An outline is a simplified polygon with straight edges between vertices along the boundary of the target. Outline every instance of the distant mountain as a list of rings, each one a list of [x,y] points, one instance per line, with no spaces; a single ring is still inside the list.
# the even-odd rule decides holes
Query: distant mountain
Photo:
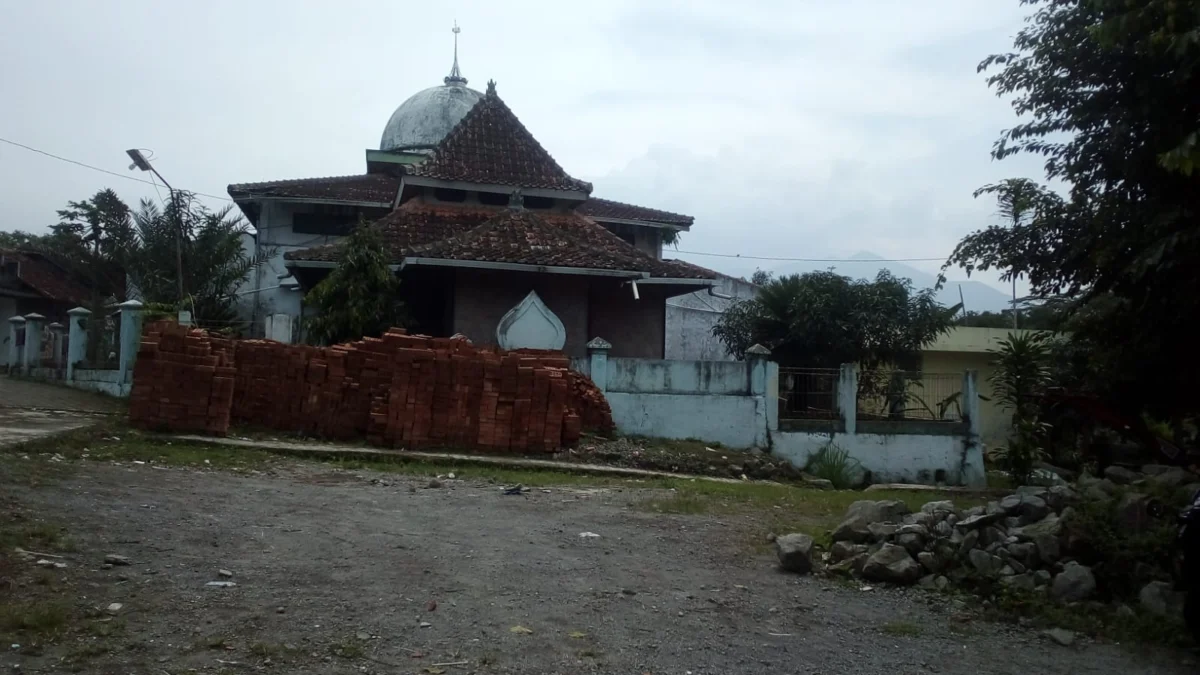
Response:
[[[878,262],[882,257],[868,252],[859,252],[849,258],[858,262],[834,263],[817,263],[799,262],[782,265],[771,270],[778,276],[828,270],[832,268],[836,273],[855,278],[874,279],[880,270],[888,269],[894,276],[911,279],[915,287],[919,289],[934,287],[937,276],[902,263]],[[950,280],[936,295],[938,301],[945,306],[952,306],[960,302],[959,288],[966,309],[972,311],[998,311],[1011,308],[1011,297],[993,286],[974,280],[956,281]]]

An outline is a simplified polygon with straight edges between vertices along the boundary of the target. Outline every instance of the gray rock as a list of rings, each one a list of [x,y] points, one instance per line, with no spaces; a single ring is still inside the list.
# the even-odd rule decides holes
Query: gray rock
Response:
[[[1009,565],[1005,565],[1000,569],[999,574],[1002,577],[1009,577],[1013,576],[1017,573],[1015,569]]]
[[[1195,483],[1191,483],[1179,488],[1179,493],[1183,499],[1189,503],[1193,501],[1197,493],[1200,492],[1200,482]]]
[[[960,517],[956,514],[952,513],[947,515],[944,521],[945,522],[952,526],[956,525],[960,521]]]
[[[1016,493],[1023,496],[1033,496],[1045,499],[1049,491],[1048,487],[1037,485],[1024,485],[1017,488]]]
[[[1078,500],[1078,495],[1075,490],[1068,486],[1054,486],[1049,489],[1045,499],[1047,503],[1055,512],[1059,512],[1065,507]]]
[[[846,517],[862,516],[868,523],[883,522],[889,522],[898,523],[911,511],[905,503],[897,500],[884,500],[878,501],[862,500],[852,503],[847,512]]]
[[[915,533],[911,533],[898,534],[895,539],[895,543],[905,548],[910,554],[915,556],[923,551],[925,542],[925,537]]]
[[[1124,467],[1116,465],[1109,465],[1104,471],[1105,477],[1118,485],[1128,485],[1142,478],[1140,474]]]
[[[1036,585],[1040,587],[1049,585],[1052,581],[1052,574],[1046,570],[1037,570],[1033,575]]]
[[[1143,587],[1138,596],[1140,605],[1145,610],[1160,617],[1182,619],[1186,594],[1176,591],[1170,583],[1161,581],[1154,581]]]
[[[936,575],[930,574],[920,578],[917,583],[919,587],[927,589],[934,589],[936,582]]]
[[[868,524],[868,530],[872,540],[877,542],[886,541],[895,535],[900,526],[894,523],[875,522]]]
[[[985,511],[986,515],[1002,517],[1006,515],[1004,509],[1000,506],[999,502],[991,501],[986,504]]]
[[[1011,557],[1011,553],[1004,544],[998,544],[992,552],[996,555],[1002,559],[1007,561]]]
[[[1141,467],[1141,472],[1149,477],[1160,475],[1160,474],[1167,473],[1177,468],[1169,465],[1153,464],[1148,464]]]
[[[1001,544],[1007,539],[1008,535],[1005,531],[995,526],[990,526],[981,531],[981,542],[986,542],[989,546],[993,544]]]
[[[950,584],[950,580],[945,576],[938,576],[935,580],[935,588],[940,591],[944,591]]]
[[[1134,609],[1126,604],[1121,604],[1116,611],[1117,616],[1123,619],[1132,619],[1136,617],[1136,613]]]
[[[1179,487],[1197,481],[1197,474],[1191,472],[1181,468],[1172,467],[1170,470],[1162,472],[1147,479],[1159,485],[1169,487]]]
[[[986,508],[981,505],[979,506],[972,507],[963,512],[963,517],[969,517],[982,515],[986,515]]]
[[[1010,589],[1026,592],[1031,592],[1036,588],[1037,584],[1033,574],[1025,573],[1003,577],[1000,582]]]
[[[1023,496],[1019,494],[1014,494],[1000,500],[999,506],[1007,515],[1012,516],[1018,515],[1018,510],[1023,500]]]
[[[1058,600],[1066,602],[1078,602],[1088,599],[1094,592],[1096,588],[1096,579],[1089,568],[1076,562],[1070,562],[1064,568],[1053,580],[1051,587],[1051,596]]]
[[[838,562],[868,553],[868,546],[847,541],[838,541],[833,544],[830,550],[831,559],[835,562]]]
[[[1037,548],[1035,543],[1010,543],[1006,547],[1012,557],[1021,561],[1027,563],[1035,557],[1037,553]]]
[[[954,533],[954,528],[948,521],[938,521],[933,528],[933,533],[939,537],[951,537]]]
[[[923,551],[917,554],[917,560],[925,569],[933,573],[942,572],[943,565],[939,557],[932,552],[927,552]]]
[[[1005,518],[1001,521],[1005,527],[1010,529],[1017,528],[1025,524],[1021,518],[1017,516],[1011,516]]]
[[[979,573],[986,577],[993,577],[998,576],[1001,569],[1004,565],[1003,561],[998,557],[979,549],[972,549],[968,555],[968,559],[973,568]]]
[[[1003,516],[1000,514],[988,514],[968,517],[960,521],[956,525],[957,528],[963,530],[976,530],[991,524]]]
[[[1042,536],[1050,536],[1057,537],[1061,535],[1063,530],[1062,517],[1057,515],[1051,514],[1040,521],[1012,530],[1011,534],[1017,537],[1023,541],[1035,541]]]
[[[1068,647],[1072,646],[1076,640],[1076,635],[1074,632],[1060,628],[1053,628],[1042,632],[1043,635],[1061,646]]]
[[[104,563],[109,565],[118,566],[127,566],[132,564],[132,560],[128,557],[114,554],[108,554],[104,556]]]
[[[1052,535],[1046,534],[1037,536],[1032,543],[1035,548],[1038,560],[1047,565],[1052,565],[1058,562],[1061,556],[1061,546],[1059,537]]]
[[[922,576],[921,566],[915,561],[903,547],[885,543],[880,549],[869,557],[863,567],[862,572],[863,577],[871,581],[901,584],[912,584]]]
[[[958,549],[959,555],[965,556],[968,555],[971,550],[974,550],[979,543],[980,535],[978,530],[970,530],[964,537]]]
[[[848,541],[856,543],[864,543],[871,540],[871,534],[868,526],[869,524],[866,519],[860,516],[853,516],[844,520],[833,532],[832,537],[833,541]]]
[[[957,509],[953,502],[948,500],[941,501],[935,501],[924,504],[921,508],[921,512],[933,514],[940,511],[948,514],[957,512]]]
[[[896,534],[917,534],[924,538],[929,537],[929,529],[923,525],[917,524],[913,524],[911,525],[906,525],[900,526],[896,532]]]
[[[776,552],[780,565],[784,570],[800,574],[809,574],[812,570],[811,554],[814,543],[812,537],[805,534],[795,533],[782,536],[776,538],[775,543]]]
[[[940,520],[932,513],[918,512],[906,515],[902,520],[903,525],[921,525],[927,527],[931,527]]]
[[[1022,525],[1036,522],[1046,517],[1052,511],[1044,499],[1036,496],[1024,496],[1022,501],[1018,509],[1018,514]]]
[[[1007,562],[1008,566],[1013,570],[1014,574],[1021,575],[1027,572],[1027,568],[1023,563],[1016,559],[1012,559],[1010,558]]]

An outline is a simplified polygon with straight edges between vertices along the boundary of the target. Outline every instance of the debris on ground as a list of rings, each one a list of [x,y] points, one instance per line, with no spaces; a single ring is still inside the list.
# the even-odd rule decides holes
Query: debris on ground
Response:
[[[104,558],[104,563],[109,565],[118,566],[127,566],[132,564],[132,560],[125,556],[113,554],[107,554]]]

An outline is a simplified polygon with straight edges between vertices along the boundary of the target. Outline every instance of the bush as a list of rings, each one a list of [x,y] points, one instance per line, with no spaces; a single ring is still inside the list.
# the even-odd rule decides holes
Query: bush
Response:
[[[830,441],[815,453],[809,457],[804,470],[818,478],[829,480],[836,489],[849,489],[857,486],[860,481],[862,470],[861,463],[849,456],[848,451]]]

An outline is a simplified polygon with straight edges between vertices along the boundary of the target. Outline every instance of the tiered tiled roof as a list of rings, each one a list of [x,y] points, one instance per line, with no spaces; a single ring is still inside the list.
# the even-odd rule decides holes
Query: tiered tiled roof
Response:
[[[679,261],[660,261],[642,252],[594,222],[573,212],[547,212],[466,206],[444,207],[412,200],[370,226],[380,233],[393,264],[409,257],[525,264],[539,266],[648,272],[652,277],[698,279],[715,278],[715,272]],[[286,253],[287,260],[335,262],[339,257],[338,244]]]
[[[591,197],[578,207],[577,212],[594,219],[602,220],[608,218],[624,220],[633,220],[683,226],[691,226],[694,221],[694,217],[610,200]]]
[[[489,83],[486,94],[436,147],[429,158],[418,164],[406,166],[408,174],[444,180],[532,188],[538,188],[591,193],[591,183],[570,177],[540,144],[499,97],[493,83]]]
[[[363,174],[359,175],[324,177],[273,181],[254,183],[231,184],[227,188],[228,193],[235,199],[250,197],[261,197],[306,198],[353,202],[393,203],[397,195],[400,179],[396,177],[382,174]]]
[[[63,270],[53,263],[45,259],[39,254],[20,251],[0,250],[0,263],[17,262],[16,278],[23,284],[49,300],[78,305],[85,305],[89,300],[90,294],[87,288],[72,280]]]

